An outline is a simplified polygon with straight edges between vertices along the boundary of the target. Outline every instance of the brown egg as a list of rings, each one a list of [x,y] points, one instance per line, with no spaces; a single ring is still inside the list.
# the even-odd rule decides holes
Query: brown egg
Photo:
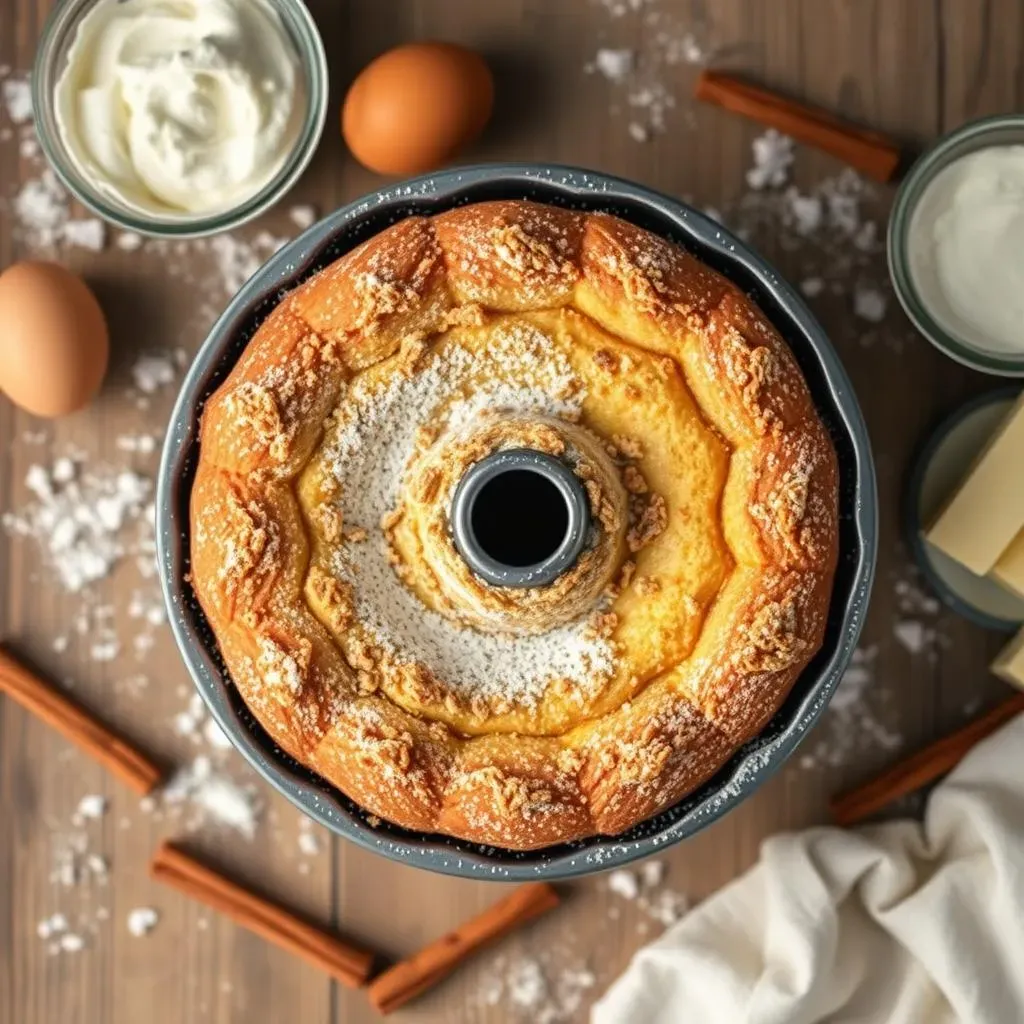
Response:
[[[85,407],[98,391],[106,371],[109,353],[108,330],[104,315],[94,295],[80,278],[60,265],[44,262],[23,262],[12,265],[0,275],[0,389],[19,407],[38,416],[57,417]]]
[[[492,112],[494,93],[493,76],[483,59],[476,53],[457,45],[440,42],[406,44],[384,53],[368,65],[353,82],[344,101],[342,113],[342,133],[355,158],[367,167],[382,174],[407,175],[425,172],[445,164],[482,132]]]

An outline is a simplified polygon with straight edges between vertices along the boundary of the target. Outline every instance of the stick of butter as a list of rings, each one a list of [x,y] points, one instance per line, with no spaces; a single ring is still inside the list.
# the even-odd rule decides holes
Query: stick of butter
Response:
[[[1000,654],[991,667],[993,673],[1019,689],[1024,690],[1024,629],[1016,637]]]
[[[1022,530],[996,563],[991,572],[992,577],[1005,587],[1024,598],[1024,530]],[[1022,453],[1022,463],[1024,463],[1024,453]]]
[[[927,541],[981,577],[988,574],[1024,526],[1024,393],[1006,420],[976,460],[966,479],[927,532]]]

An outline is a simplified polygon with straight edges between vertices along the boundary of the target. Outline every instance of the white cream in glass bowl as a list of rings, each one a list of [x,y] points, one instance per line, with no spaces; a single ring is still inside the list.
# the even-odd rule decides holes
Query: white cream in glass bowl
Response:
[[[942,169],[926,187],[911,219],[909,234],[909,270],[923,302],[946,328],[968,339],[978,347],[1024,358],[1024,144],[988,147],[963,156]]]
[[[306,102],[299,57],[277,13],[263,0],[110,0],[96,5],[81,21],[57,85],[56,108],[58,124],[68,150],[82,173],[125,204],[145,214],[209,214],[227,211],[255,195],[276,176],[299,139]]]
[[[33,74],[33,105],[42,149],[59,177],[81,202],[117,227],[157,236],[198,237],[233,228],[259,215],[287,193],[311,161],[325,125],[328,99],[328,74],[324,47],[315,22],[302,0],[64,0],[53,7],[39,43]]]
[[[887,244],[890,275],[898,298],[908,316],[924,337],[951,358],[978,371],[1009,377],[1024,377],[1024,114],[1004,114],[968,122],[943,137],[912,166],[896,194],[888,229]]]

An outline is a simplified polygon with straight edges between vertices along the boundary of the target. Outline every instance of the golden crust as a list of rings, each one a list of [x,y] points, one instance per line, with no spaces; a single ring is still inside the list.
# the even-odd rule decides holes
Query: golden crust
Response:
[[[537,848],[598,833],[616,834],[679,800],[709,777],[771,718],[822,641],[838,551],[836,456],[791,352],[755,305],[728,281],[670,243],[609,215],[581,214],[523,201],[466,206],[432,218],[408,218],[368,241],[292,292],[267,318],[203,414],[200,461],[192,494],[192,567],[194,586],[237,687],[275,741],[372,813],[408,828],[517,849]],[[338,645],[354,613],[348,586],[315,560],[296,485],[353,377],[401,351],[415,361],[429,340],[456,325],[477,327],[493,314],[554,310],[651,354],[714,436],[705,473],[716,480],[716,450],[728,453],[720,495],[720,518],[704,578],[718,587],[691,594],[667,577],[658,543],[631,555],[618,580],[624,643],[641,627],[643,606],[660,592],[682,601],[668,656],[640,678],[614,684],[615,700],[554,735],[485,732],[471,737],[429,714],[411,713],[375,686],[371,654]],[[644,491],[666,471],[655,458],[624,470],[627,491],[648,502],[669,544],[676,507],[660,508]],[[592,355],[610,374],[630,379],[621,348]],[[629,438],[607,439],[620,460],[641,459]],[[322,537],[341,538],[347,526],[338,516],[317,526]]]

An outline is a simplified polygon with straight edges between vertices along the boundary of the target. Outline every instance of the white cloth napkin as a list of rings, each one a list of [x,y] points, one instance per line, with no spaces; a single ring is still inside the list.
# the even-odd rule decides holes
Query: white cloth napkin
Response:
[[[767,839],[756,867],[697,907],[653,944],[639,951],[624,974],[593,1009],[592,1024],[1020,1024],[1024,1021],[1024,715],[975,748],[931,796],[923,825],[905,820],[855,831],[821,828]]]

